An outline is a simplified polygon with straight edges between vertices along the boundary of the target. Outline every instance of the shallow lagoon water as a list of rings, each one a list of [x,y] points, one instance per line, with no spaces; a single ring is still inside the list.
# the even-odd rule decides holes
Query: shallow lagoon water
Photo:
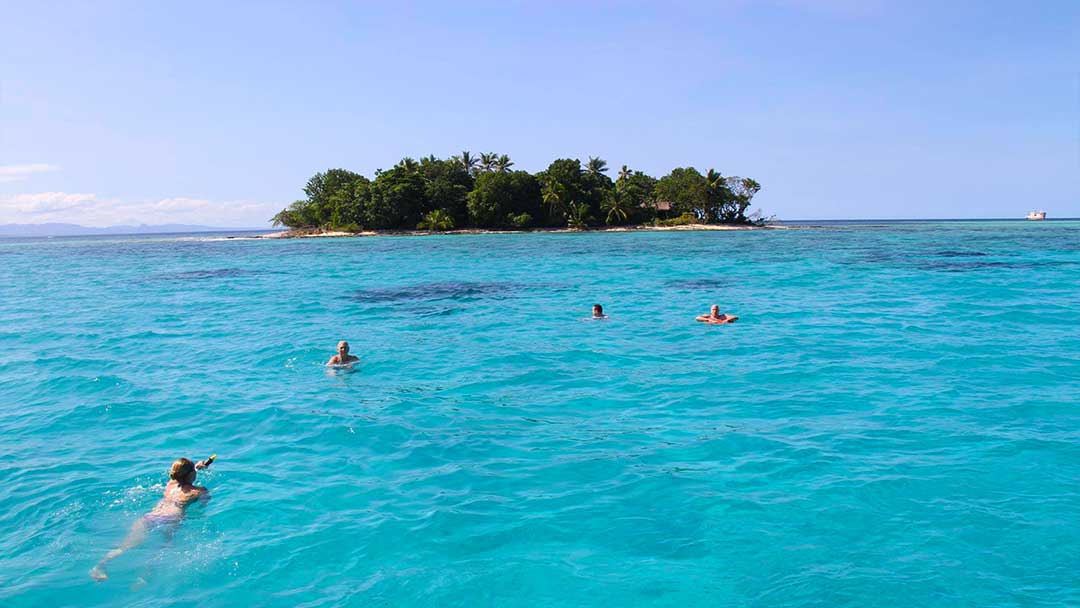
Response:
[[[1060,606],[1080,603],[1080,222],[928,222],[785,231],[494,235],[273,241],[154,237],[0,240],[0,587],[1,606],[340,606],[587,606]],[[201,480],[214,494],[208,505],[194,507],[171,544],[159,537],[112,563],[109,581],[94,584],[86,572],[158,500],[172,459],[220,455]],[[343,337],[363,361],[352,373],[322,367]],[[741,318],[734,326],[707,326],[692,321],[713,303]],[[594,301],[604,304],[608,322],[582,322]]]

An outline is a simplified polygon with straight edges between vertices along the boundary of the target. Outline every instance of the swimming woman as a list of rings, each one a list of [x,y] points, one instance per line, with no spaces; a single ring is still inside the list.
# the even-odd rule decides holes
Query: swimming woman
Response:
[[[328,366],[344,366],[359,361],[358,357],[349,354],[349,345],[347,341],[341,340],[337,346],[337,354],[332,357],[326,364]]]
[[[180,458],[173,463],[170,472],[170,479],[165,488],[163,496],[153,510],[136,520],[128,534],[118,547],[108,552],[105,556],[90,572],[90,576],[99,582],[108,579],[105,567],[108,563],[128,550],[140,545],[145,539],[146,533],[152,529],[162,528],[170,538],[185,515],[186,509],[189,505],[198,500],[205,502],[210,497],[207,488],[194,485],[197,477],[197,470],[209,467],[217,456],[212,456],[195,464],[187,458]]]
[[[592,308],[592,319],[605,319],[608,317],[604,314],[603,309],[601,304],[594,304]]]
[[[735,322],[738,318],[737,316],[719,313],[719,309],[718,305],[712,305],[709,315],[700,315],[696,317],[696,321],[712,324],[725,324]]]

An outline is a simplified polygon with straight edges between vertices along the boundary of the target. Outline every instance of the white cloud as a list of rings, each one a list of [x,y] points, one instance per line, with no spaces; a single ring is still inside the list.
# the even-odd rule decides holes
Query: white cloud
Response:
[[[267,227],[271,216],[286,205],[279,203],[263,203],[251,201],[218,201],[180,197],[137,201],[101,198],[94,194],[84,193],[44,192],[0,196],[0,223],[40,223],[57,222],[99,227],[118,225],[159,224],[191,224],[227,227]]]
[[[86,203],[92,203],[97,198],[92,194],[82,194],[76,193],[72,194],[60,192],[46,192],[33,194],[19,194],[7,196],[0,196],[0,211],[10,211],[17,214],[26,214],[30,215],[39,214],[57,213],[70,210]]]
[[[59,167],[52,165],[39,163],[37,164],[5,165],[0,165],[0,182],[12,182],[21,181],[27,179],[33,174],[59,170]]]

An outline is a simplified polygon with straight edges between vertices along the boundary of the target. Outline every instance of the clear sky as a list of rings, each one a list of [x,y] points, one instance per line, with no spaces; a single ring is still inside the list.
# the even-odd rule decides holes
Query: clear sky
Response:
[[[1080,216],[1080,1],[979,1],[799,0],[704,2],[503,2],[269,3],[176,3],[164,2],[0,3],[0,223],[72,222],[98,226],[121,223],[187,223],[264,227],[271,214],[301,195],[303,184],[314,172],[338,166],[370,175],[406,156],[449,156],[462,151],[508,153],[520,169],[540,171],[554,158],[600,156],[615,170],[623,163],[658,177],[685,164],[755,178],[764,186],[753,206],[784,219],[849,218],[1017,217],[1042,207],[1053,217]]]

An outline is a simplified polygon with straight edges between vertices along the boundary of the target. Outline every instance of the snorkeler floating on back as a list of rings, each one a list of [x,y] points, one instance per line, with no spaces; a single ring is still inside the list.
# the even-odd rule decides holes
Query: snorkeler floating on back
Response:
[[[347,341],[341,340],[337,346],[337,354],[332,357],[326,364],[328,366],[340,366],[347,365],[359,361],[358,357],[349,354],[349,345]]]
[[[147,532],[155,528],[163,528],[167,536],[171,537],[184,517],[188,506],[198,500],[205,501],[210,498],[207,488],[194,485],[197,477],[197,470],[209,467],[217,456],[213,455],[195,464],[187,458],[180,458],[173,463],[170,472],[170,479],[165,488],[163,496],[153,510],[136,520],[128,534],[118,547],[108,552],[105,556],[90,572],[90,576],[99,582],[108,579],[105,567],[108,563],[128,550],[141,544],[145,539]]]
[[[718,305],[712,305],[709,315],[700,315],[696,317],[696,321],[712,324],[725,324],[735,322],[738,318],[737,316],[724,314],[719,313],[719,309]]]

